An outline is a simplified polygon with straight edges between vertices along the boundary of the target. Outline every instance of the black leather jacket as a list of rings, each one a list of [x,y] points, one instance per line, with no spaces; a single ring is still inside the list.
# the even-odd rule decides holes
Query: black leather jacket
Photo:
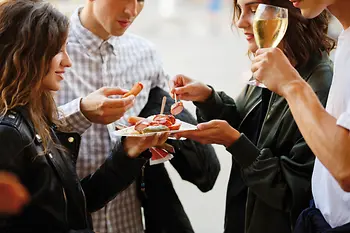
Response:
[[[177,195],[170,178],[163,164],[146,166],[143,179],[141,173],[138,180],[144,179],[145,186],[145,192],[141,192],[139,187],[139,193],[144,210],[146,232],[155,233],[194,233],[189,219]],[[220,170],[220,165],[214,149],[211,145],[205,145],[189,140],[168,140],[168,143],[173,145],[176,151],[173,159],[169,161],[182,178],[194,184],[203,192],[211,190],[215,183]],[[165,113],[169,113],[173,101],[167,92],[158,87],[154,87],[150,92],[148,102],[139,115],[145,117],[159,113],[159,106],[161,106],[162,97],[167,95],[167,100],[165,108]],[[191,114],[186,109],[175,117],[181,120],[196,125],[197,123]]]
[[[308,206],[308,202],[311,198],[311,177],[313,169],[314,155],[303,138],[295,122],[285,99],[267,89],[251,86],[247,86],[241,94],[235,101],[223,92],[213,92],[212,96],[204,103],[197,103],[197,113],[199,121],[208,121],[212,119],[222,119],[228,121],[230,125],[244,134],[226,150],[232,154],[232,166],[227,193],[225,223],[225,233],[287,233],[292,232],[296,219],[300,212]],[[313,56],[306,66],[298,70],[300,74],[308,83],[312,87],[322,104],[326,104],[333,73],[332,63],[324,53],[322,57],[317,55]]]
[[[31,198],[30,202],[18,216],[0,216],[0,232],[19,232],[23,233],[30,232],[47,232],[51,233],[76,232],[93,232],[89,213],[93,212],[101,208],[121,191],[130,185],[139,173],[146,160],[142,158],[132,159],[125,154],[121,145],[117,145],[103,164],[97,171],[81,180],[78,179],[75,170],[75,163],[79,148],[80,136],[74,133],[61,133],[52,128],[52,135],[56,144],[64,144],[67,149],[57,149],[53,146],[49,146],[49,152],[44,155],[41,139],[37,134],[24,108],[7,112],[5,116],[0,118],[0,170],[7,170],[17,175],[22,183],[29,191]]]

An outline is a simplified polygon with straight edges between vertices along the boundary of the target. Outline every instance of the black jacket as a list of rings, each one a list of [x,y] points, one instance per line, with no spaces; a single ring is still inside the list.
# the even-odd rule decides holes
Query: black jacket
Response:
[[[62,233],[71,232],[92,232],[91,220],[89,213],[96,211],[101,208],[121,191],[130,185],[137,176],[141,167],[145,164],[146,160],[142,158],[132,159],[126,155],[121,144],[117,145],[103,164],[97,171],[81,180],[78,179],[75,170],[75,163],[79,148],[80,136],[74,133],[69,134],[57,132],[52,127],[52,135],[55,143],[65,145],[67,149],[58,149],[50,145],[48,153],[44,154],[41,140],[36,133],[25,109],[21,108],[14,111],[8,111],[5,116],[0,118],[0,170],[5,170],[16,174],[22,183],[29,191],[31,198],[30,202],[18,216],[0,216],[0,232],[18,233],[35,232]]]
[[[163,164],[158,165],[146,166],[144,177],[145,183],[145,193],[139,192],[144,210],[145,223],[146,227],[146,232],[155,233],[194,233],[190,222],[174,189],[168,174]],[[213,147],[209,145],[202,145],[196,142],[188,140],[168,140],[168,143],[174,146],[176,152],[173,159],[169,161],[178,172],[182,178],[194,184],[203,192],[211,190],[214,185],[220,170],[220,165]],[[145,117],[159,113],[159,109],[163,96],[167,96],[167,100],[165,108],[165,113],[169,113],[170,107],[174,102],[170,97],[168,93],[157,87],[151,90],[147,104],[139,115]],[[186,110],[175,117],[181,120],[196,125],[197,123],[191,114]],[[142,180],[142,174],[138,177]]]
[[[197,103],[197,113],[199,121],[208,121],[212,119],[222,119],[228,121],[231,126],[239,130],[242,134],[238,140],[226,149],[232,154],[232,166],[227,193],[225,223],[225,233],[288,233],[292,231],[296,219],[300,212],[308,206],[308,202],[311,198],[311,177],[313,168],[314,156],[304,140],[295,122],[285,99],[267,89],[251,86],[247,86],[239,97],[235,101],[224,93],[213,92],[212,96],[204,103]],[[331,83],[333,71],[331,63],[327,55],[314,56],[304,68],[298,70],[300,74],[314,90],[321,102],[325,105]]]

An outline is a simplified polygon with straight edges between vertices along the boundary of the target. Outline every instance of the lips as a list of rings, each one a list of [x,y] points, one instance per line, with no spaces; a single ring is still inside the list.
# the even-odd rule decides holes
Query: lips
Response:
[[[118,20],[118,23],[124,28],[128,27],[130,25],[130,21],[126,20]]]
[[[247,40],[249,41],[253,39],[254,39],[254,34],[252,33],[244,33],[246,37]]]
[[[299,8],[300,6],[300,2],[302,1],[294,0],[290,0],[290,2],[292,2],[294,7]]]
[[[63,79],[63,74],[66,72],[62,71],[57,71],[55,72],[56,74],[57,75]]]

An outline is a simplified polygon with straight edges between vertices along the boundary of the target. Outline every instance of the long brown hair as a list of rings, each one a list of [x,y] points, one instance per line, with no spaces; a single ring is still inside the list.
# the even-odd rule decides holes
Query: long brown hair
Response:
[[[306,65],[309,60],[311,55],[317,53],[321,55],[322,50],[328,53],[335,47],[335,41],[327,35],[330,15],[329,13],[325,11],[317,17],[313,19],[305,19],[302,15],[299,9],[294,7],[292,3],[288,0],[263,0],[263,3],[281,7],[288,9],[288,27],[283,40],[284,52],[291,61],[295,61],[299,67]],[[233,23],[235,24],[242,12],[236,0],[234,0]]]
[[[42,137],[45,152],[47,152],[48,143],[53,141],[50,135],[50,124],[57,122],[57,109],[52,94],[48,91],[41,88],[43,79],[49,71],[51,61],[56,54],[58,54],[67,38],[68,32],[69,20],[50,4],[42,1],[20,0],[5,0],[0,2],[0,111],[0,116],[5,114],[7,111],[20,107],[26,108],[37,132]]]

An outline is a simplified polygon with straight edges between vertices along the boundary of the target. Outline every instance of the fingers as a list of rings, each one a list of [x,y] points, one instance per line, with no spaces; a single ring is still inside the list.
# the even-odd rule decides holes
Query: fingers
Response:
[[[181,74],[176,75],[173,79],[172,78],[173,84],[174,87],[179,87],[183,86],[187,84],[186,79],[188,80],[189,79],[185,76]]]
[[[213,121],[209,121],[211,122],[201,123],[197,125],[198,130],[207,130],[211,128],[213,128]]]
[[[251,70],[253,74],[254,78],[256,78],[254,74],[255,72],[259,70],[260,66],[261,68],[263,64],[263,61],[255,61],[252,63]]]
[[[255,56],[258,56],[272,50],[273,49],[275,48],[261,48],[257,50],[255,54]]]
[[[150,141],[151,143],[147,145],[147,148],[155,146],[164,144],[168,138],[169,137],[169,133],[163,133],[165,132],[161,133],[159,132],[152,136],[150,136]]]
[[[173,89],[173,94],[180,95],[184,95],[188,93],[189,86],[186,86],[182,87],[178,87]]]
[[[100,91],[107,97],[113,95],[123,95],[127,93],[129,91],[118,87],[103,87],[98,90]]]
[[[112,108],[123,108],[131,105],[132,106],[135,99],[135,96],[132,95],[125,98],[119,99],[117,99],[107,98],[102,101],[101,106],[101,107]]]

